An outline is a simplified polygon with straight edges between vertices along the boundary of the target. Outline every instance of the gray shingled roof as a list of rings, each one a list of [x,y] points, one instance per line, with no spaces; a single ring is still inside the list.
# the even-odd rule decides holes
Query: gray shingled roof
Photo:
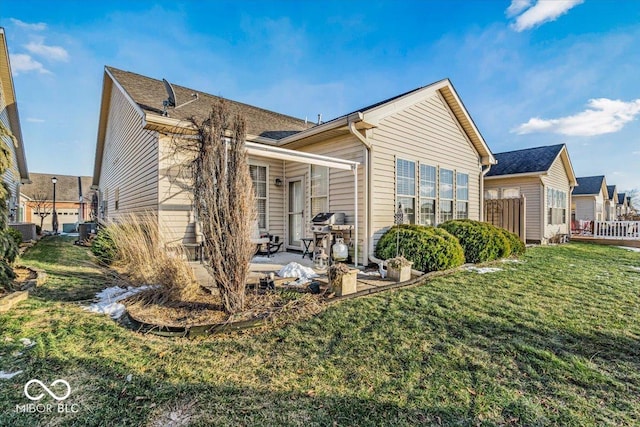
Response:
[[[558,145],[546,146],[506,152],[500,153],[495,153],[494,155],[498,163],[492,166],[487,176],[497,176],[538,172],[544,172],[548,170],[564,146],[563,143]]]
[[[30,173],[31,183],[22,185],[20,191],[21,193],[30,198],[34,198],[38,194],[44,193],[46,200],[53,200],[53,185],[51,180],[54,175],[57,179],[56,190],[56,201],[64,201],[77,202],[79,199],[78,182],[78,177],[76,176],[35,173]],[[90,195],[94,192],[91,189],[92,181],[92,177],[88,176],[81,176],[82,188],[85,201],[91,201]]]
[[[608,197],[611,201],[613,199],[615,190],[616,190],[616,185],[607,185]]]
[[[626,197],[626,193],[618,193],[618,204],[624,204],[624,201]]]
[[[307,123],[303,120],[270,111],[231,100],[225,99],[231,113],[239,114],[245,118],[247,126],[247,133],[254,135],[275,139],[280,139],[312,127],[315,123]],[[111,67],[106,68],[142,110],[160,115],[163,111],[163,101],[167,99],[167,94],[162,81]],[[207,116],[213,104],[223,98],[191,89],[171,83],[175,91],[178,105],[193,99],[192,94],[198,92],[199,99],[179,109],[168,108],[169,117],[186,120],[195,117],[200,121]]]
[[[577,180],[578,186],[573,189],[572,195],[589,195],[596,194],[600,193],[602,187],[603,181],[605,177],[602,175],[598,176],[584,177],[578,177]]]

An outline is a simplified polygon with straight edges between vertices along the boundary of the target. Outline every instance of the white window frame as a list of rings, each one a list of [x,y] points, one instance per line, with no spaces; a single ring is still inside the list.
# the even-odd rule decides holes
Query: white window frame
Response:
[[[568,220],[567,215],[568,192],[550,187],[546,187],[546,197],[547,207],[546,211],[547,221],[547,225],[560,225],[567,224]],[[555,221],[554,212],[555,208],[563,212],[561,216],[562,220]]]
[[[455,179],[454,192],[455,198],[454,207],[455,205],[454,217],[457,219],[469,219],[469,174],[463,172],[455,171]],[[460,176],[466,177],[466,187],[461,187],[466,189],[466,198],[460,198],[458,192],[461,189],[459,184]],[[466,203],[466,216],[462,217],[458,217],[458,203]]]
[[[315,165],[309,165],[309,206],[311,213],[312,218],[320,212],[314,212],[313,207],[313,200],[317,198],[326,198],[326,210],[329,211],[330,201],[329,197],[330,191],[329,187],[330,183],[330,173],[331,169],[327,166]],[[314,181],[313,172],[314,167],[317,168],[326,168],[327,172],[326,177],[326,195],[313,195],[313,185]]]
[[[505,188],[501,188],[502,197],[503,199],[512,198],[520,198],[521,194],[521,192],[520,187],[503,187]],[[513,192],[517,191],[517,196],[512,194],[513,195],[504,194],[509,192],[511,191]]]
[[[418,217],[417,223],[421,225],[430,225],[434,226],[437,224],[438,212],[438,179],[438,167],[424,163],[420,163],[418,169],[419,173],[418,188],[419,186],[418,193],[419,196],[418,201],[418,206],[416,210]],[[433,188],[433,196],[422,195],[423,179],[423,167],[432,169],[434,173]],[[423,201],[433,201],[433,224],[428,224],[423,220],[422,207]]]
[[[450,219],[444,220],[442,216],[442,202],[451,202],[451,219],[455,219],[455,198],[456,194],[455,179],[456,173],[455,169],[451,169],[440,167],[438,170],[438,217],[439,223],[445,222]],[[442,172],[444,171],[451,172],[451,198],[446,198],[442,196]]]
[[[405,158],[400,157],[396,157],[394,165],[395,173],[395,197],[394,214],[397,209],[400,203],[398,198],[409,198],[413,199],[413,221],[409,220],[408,222],[411,224],[416,224],[417,218],[416,219],[417,211],[416,207],[417,197],[417,170],[416,166],[419,165],[419,162]],[[413,170],[414,174],[413,179],[413,195],[407,194],[398,194],[398,176],[399,178],[398,169],[398,164],[399,160],[413,164]],[[404,215],[411,215],[406,212],[406,206],[403,210]]]
[[[256,200],[261,199],[265,199],[265,228],[259,228],[259,232],[268,231],[269,227],[269,222],[270,190],[270,172],[268,163],[252,160],[248,161],[249,166],[262,167],[266,167],[266,173],[265,177],[266,183],[266,197],[259,197],[255,195],[255,188],[254,191],[254,195]],[[252,183],[253,185],[253,178]],[[257,204],[256,209],[257,211]]]

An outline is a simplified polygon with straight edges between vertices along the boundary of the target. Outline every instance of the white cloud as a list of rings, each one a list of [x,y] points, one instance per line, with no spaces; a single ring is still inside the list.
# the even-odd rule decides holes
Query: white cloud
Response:
[[[41,22],[39,23],[27,23],[15,18],[10,18],[10,20],[13,24],[17,26],[28,30],[37,31],[41,31],[46,30],[47,26],[46,24]]]
[[[587,109],[577,114],[556,119],[543,119],[535,117],[511,131],[520,134],[547,132],[570,136],[593,136],[616,132],[623,128],[625,124],[635,119],[640,113],[640,99],[628,102],[603,98],[589,100]]]
[[[518,16],[512,26],[515,31],[520,32],[533,28],[547,22],[554,21],[560,16],[566,13],[575,6],[581,4],[585,0],[538,0],[536,4],[530,7],[530,2],[525,0],[513,0],[506,12],[507,16],[512,17],[526,9],[526,11]]]
[[[31,53],[45,58],[49,60],[58,61],[62,61],[66,62],[69,58],[68,52],[63,48],[59,46],[50,46],[46,45],[41,41],[27,43],[24,47]]]
[[[41,63],[33,59],[30,55],[26,54],[10,54],[11,62],[11,66],[13,74],[17,75],[22,72],[37,71],[42,74],[50,74],[51,72],[45,68]]]
[[[510,18],[515,16],[519,14],[523,11],[531,6],[531,0],[512,0],[511,4],[508,8],[505,13]]]
[[[28,122],[35,123],[44,123],[45,121],[45,120],[37,118],[29,117],[25,120]]]
[[[632,154],[635,155],[640,155],[640,151],[633,151]]]

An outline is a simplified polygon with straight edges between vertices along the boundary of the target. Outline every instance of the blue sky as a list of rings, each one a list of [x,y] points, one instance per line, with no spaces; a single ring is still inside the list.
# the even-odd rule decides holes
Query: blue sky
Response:
[[[450,78],[492,151],[497,152],[566,142],[577,176],[606,175],[608,182],[623,190],[640,187],[640,15],[640,2],[591,0],[435,1],[295,1],[221,2],[197,1],[134,1],[84,2],[76,1],[3,1],[0,23],[6,30],[30,171],[59,174],[92,175],[103,67],[107,65],[149,76],[301,118],[315,119],[320,112],[325,120],[446,77]]]

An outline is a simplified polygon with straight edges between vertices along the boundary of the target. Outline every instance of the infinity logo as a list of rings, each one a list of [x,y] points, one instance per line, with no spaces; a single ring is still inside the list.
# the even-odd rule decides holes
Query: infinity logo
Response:
[[[32,379],[25,384],[24,388],[24,392],[25,396],[31,400],[36,401],[40,400],[44,397],[44,393],[40,393],[39,395],[35,396],[30,395],[28,389],[31,384],[37,384],[53,398],[58,401],[61,401],[69,397],[71,393],[71,388],[68,382],[62,379],[54,380],[50,385],[50,387],[54,387],[58,384],[63,384],[67,389],[66,393],[62,396],[58,396],[49,388],[45,384],[38,380]]]

